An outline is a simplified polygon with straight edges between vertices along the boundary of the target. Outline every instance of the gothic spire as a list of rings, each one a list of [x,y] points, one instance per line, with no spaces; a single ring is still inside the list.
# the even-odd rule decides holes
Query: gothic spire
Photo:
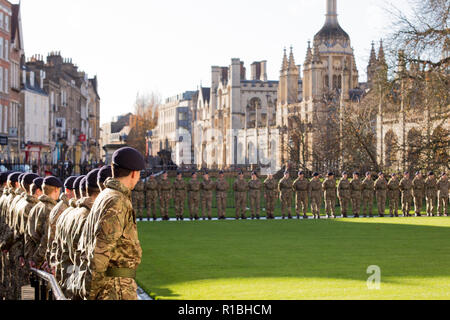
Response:
[[[312,62],[315,63],[321,63],[319,48],[317,43],[314,43],[313,57]]]
[[[294,57],[293,52],[293,48],[291,45],[290,49],[289,64],[289,70],[294,71],[298,70],[297,69],[297,66],[296,66]]]
[[[311,43],[312,42],[308,41],[308,45],[306,57],[305,61],[305,65],[311,63],[312,61],[312,56]]]
[[[378,61],[376,56],[375,49],[375,44],[376,43],[372,42],[371,54],[370,55],[369,65],[373,66],[377,64]]]
[[[338,24],[337,13],[337,0],[327,0],[327,9],[326,20],[326,24],[331,25],[336,25]]]
[[[287,57],[286,48],[284,48],[284,53],[283,58],[282,67],[281,71],[285,71],[287,70],[289,65]]]
[[[383,65],[386,64],[385,55],[383,45],[383,40],[380,40],[380,46],[378,56],[378,62]]]

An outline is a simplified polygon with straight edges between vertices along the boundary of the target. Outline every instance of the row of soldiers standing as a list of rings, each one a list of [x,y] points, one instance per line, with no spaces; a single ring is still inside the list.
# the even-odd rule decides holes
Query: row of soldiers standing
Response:
[[[115,300],[128,299],[137,299],[136,270],[141,261],[142,251],[137,234],[136,220],[131,201],[131,192],[140,178],[140,171],[145,168],[144,158],[137,150],[130,148],[121,148],[113,156],[113,165],[93,170],[85,176],[70,177],[63,183],[56,177],[41,178],[34,174],[6,173],[0,175],[0,183],[3,193],[0,199],[0,248],[2,253],[0,299],[19,300],[21,293],[21,288],[30,284],[30,268],[40,269],[53,274],[67,298],[75,300],[86,299],[92,300],[101,299]]]
[[[246,213],[248,196],[252,219],[259,219],[261,215],[261,196],[264,195],[267,219],[274,219],[275,205],[280,198],[282,218],[291,218],[296,214],[297,218],[306,218],[309,204],[314,217],[320,220],[320,209],[324,201],[327,217],[336,217],[336,203],[339,198],[342,217],[347,217],[351,206],[354,217],[373,217],[373,204],[376,199],[379,216],[384,217],[387,202],[389,202],[390,216],[398,216],[400,202],[403,216],[409,216],[414,203],[415,216],[420,216],[424,199],[426,202],[426,212],[429,217],[435,215],[437,206],[437,215],[447,215],[447,204],[449,196],[449,182],[445,172],[438,180],[432,171],[425,180],[421,172],[417,172],[414,179],[410,178],[409,172],[405,172],[400,181],[398,174],[392,174],[388,182],[383,173],[379,173],[376,181],[369,171],[363,180],[358,172],[353,172],[353,179],[349,180],[348,172],[342,172],[342,177],[337,184],[334,173],[330,172],[323,182],[318,173],[314,173],[312,180],[307,179],[304,172],[300,171],[297,178],[294,182],[287,171],[279,182],[270,173],[264,183],[259,179],[256,172],[252,172],[252,179],[247,182],[244,178],[244,174],[241,170],[233,185],[236,219],[247,219]],[[213,192],[216,191],[216,200],[219,219],[225,219],[228,193],[230,186],[221,170],[217,181],[212,181],[206,169],[203,175],[203,180],[199,181],[197,172],[192,172],[192,177],[187,183],[183,178],[182,173],[178,172],[175,180],[171,182],[166,171],[159,180],[152,173],[145,183],[142,179],[137,185],[132,195],[134,207],[142,221],[146,197],[147,218],[157,220],[157,203],[159,199],[162,220],[169,220],[170,199],[174,201],[176,220],[183,220],[186,198],[188,201],[190,220],[198,220],[201,214],[203,219],[212,219],[212,208]],[[295,213],[291,213],[293,196],[295,196]]]

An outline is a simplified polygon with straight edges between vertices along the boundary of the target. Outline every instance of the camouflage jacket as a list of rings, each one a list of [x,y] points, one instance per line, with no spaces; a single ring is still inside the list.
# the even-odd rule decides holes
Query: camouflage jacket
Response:
[[[238,179],[240,178],[236,179],[233,185],[233,189],[235,192],[240,194],[245,193],[248,191],[248,184],[246,180],[244,179]]]
[[[278,188],[279,193],[280,191],[280,195],[281,197],[288,196],[292,196],[292,180],[289,178],[283,178],[279,181]]]
[[[294,192],[301,193],[306,193],[310,194],[311,191],[310,182],[308,179],[304,178],[302,179],[298,178],[293,182],[293,186],[292,187]]]
[[[375,185],[374,187],[376,192],[381,193],[379,192],[384,193],[387,191],[388,187],[387,181],[383,178],[378,178],[375,183]]]
[[[33,237],[38,246],[33,256],[33,260],[38,266],[43,263],[46,258],[47,245],[48,237],[48,222],[50,213],[56,204],[56,201],[52,199],[45,195],[39,196],[39,202],[36,206],[37,208],[36,217],[36,226]]]
[[[338,197],[344,199],[349,199],[351,196],[351,187],[350,183],[348,179],[342,179],[339,181],[338,188]]]
[[[224,194],[226,195],[228,191],[229,187],[229,183],[228,182],[225,178],[221,179],[219,178],[216,182],[216,187],[217,195],[222,194],[222,195]]]
[[[425,192],[425,182],[423,178],[421,178],[415,177],[412,182],[413,188],[413,195],[416,196],[424,196]]]
[[[130,190],[128,189],[116,179],[108,179],[105,184],[107,188],[98,196],[87,219],[85,228],[87,241],[87,251],[88,267],[91,276],[86,275],[85,283],[90,293],[90,298],[95,297],[107,280],[105,273],[109,268],[123,268],[136,270],[141,261],[142,251],[138,237],[135,212],[132,207],[130,195]]]
[[[323,190],[321,181],[318,179],[319,180],[312,179],[310,182],[311,194],[317,196],[322,196],[322,192]]]
[[[366,177],[362,182],[362,187],[363,197],[368,198],[373,197],[374,189],[374,182],[372,178],[368,178]]]
[[[438,190],[438,194],[440,198],[444,198],[449,196],[449,181],[450,180],[441,178],[437,183]]]
[[[389,194],[396,195],[394,194],[399,194],[400,190],[399,185],[399,180],[397,179],[390,179],[387,185],[388,186],[388,190]]]
[[[189,193],[199,193],[201,187],[201,183],[197,178],[196,180],[192,179],[191,179],[188,184],[188,189]]]
[[[173,188],[172,185],[172,184],[169,179],[163,180],[165,179],[160,179],[158,183],[158,188],[160,196],[162,192],[163,193],[171,193]]]
[[[336,180],[334,179],[328,180],[330,179],[325,179],[325,180],[322,185],[324,191],[324,195],[325,199],[335,199],[336,197]]]
[[[154,178],[149,178],[146,182],[145,184],[145,188],[147,192],[157,192],[158,190],[158,181]]]
[[[186,197],[187,187],[186,183],[183,178],[182,180],[175,179],[175,180],[173,183],[173,188],[175,192],[175,196],[182,198]]]
[[[428,177],[425,181],[425,194],[428,196],[436,196],[437,194],[438,189],[437,185],[437,181],[435,177]]]
[[[263,186],[262,182],[258,179],[254,180],[250,180],[248,183],[249,190],[249,194],[250,196],[254,196],[260,194],[261,191]]]
[[[361,196],[362,188],[362,183],[360,179],[353,179],[350,183],[350,187],[352,195],[353,196]]]
[[[270,179],[268,178],[264,181],[264,185],[266,196],[278,197],[278,183],[274,178]]]
[[[400,182],[399,185],[399,187],[402,193],[406,193],[411,194],[412,187],[412,183],[410,179],[403,178]]]
[[[203,180],[201,183],[202,196],[203,195],[212,196],[212,194],[215,188],[215,182],[214,182],[210,179],[208,180]]]
[[[87,197],[82,199],[78,202],[78,206],[76,209],[72,210],[69,216],[70,220],[68,219],[66,223],[71,226],[69,233],[65,239],[67,244],[68,255],[73,265],[79,265],[80,261],[80,257],[76,255],[80,241],[80,239],[85,223],[94,203],[94,199]]]
[[[47,248],[46,257],[47,261],[51,261],[51,249],[55,236],[56,229],[56,225],[57,221],[60,216],[69,206],[69,200],[66,195],[65,193],[61,193],[60,200],[55,206],[50,213],[49,218],[49,228],[48,233]]]
[[[143,194],[145,191],[145,185],[143,181],[144,180],[139,180],[132,192],[133,194],[135,193],[139,194]]]

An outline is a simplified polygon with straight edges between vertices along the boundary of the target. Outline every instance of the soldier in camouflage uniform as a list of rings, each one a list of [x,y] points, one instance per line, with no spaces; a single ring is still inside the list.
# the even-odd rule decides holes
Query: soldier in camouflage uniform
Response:
[[[399,204],[400,194],[399,182],[397,176],[398,175],[394,173],[388,183],[388,190],[387,194],[389,201],[390,218],[391,217],[398,217]]]
[[[2,192],[2,194],[0,198],[0,241],[1,243],[1,239],[2,231],[4,227],[4,220],[2,212],[3,204],[4,206],[5,201],[9,194],[9,188],[7,184],[7,180],[9,173],[7,172],[2,172],[4,173],[0,173],[0,181]],[[6,294],[5,293],[5,289],[3,284],[4,260],[3,250],[0,250],[0,300],[4,300],[2,299],[5,298]]]
[[[113,178],[109,179],[105,183],[107,187],[97,198],[85,224],[85,235],[87,242],[88,271],[84,275],[84,291],[89,300],[137,300],[137,286],[135,280],[136,270],[141,261],[142,251],[138,237],[136,218],[131,202],[131,191],[140,179],[140,171],[145,168],[145,160],[137,150],[130,148],[122,148],[115,152],[112,159],[113,165]]]
[[[234,183],[233,187],[235,198],[235,200],[236,220],[240,219],[238,218],[246,219],[246,214],[245,214],[247,206],[247,200],[248,184],[244,179],[244,175],[243,171],[240,171],[239,174],[238,178]]]
[[[285,219],[287,213],[288,218],[292,220],[292,194],[293,192],[292,187],[293,183],[291,179],[290,178],[289,171],[286,170],[284,176],[280,181],[278,185],[278,190],[280,194],[281,207],[282,219]]]
[[[260,219],[260,212],[261,196],[262,182],[258,179],[256,170],[252,174],[251,180],[248,182],[249,190],[249,195],[250,205],[251,215],[252,219],[256,219],[254,218]]]
[[[181,172],[177,172],[177,176],[173,183],[174,197],[175,210],[177,222],[179,220],[184,220],[184,216],[183,218],[184,212],[185,203],[187,192],[187,186],[185,181],[184,180]]]
[[[350,183],[348,179],[348,175],[347,172],[343,172],[342,175],[342,179],[339,181],[338,186],[338,196],[341,208],[341,213],[343,218],[348,218],[347,214],[351,199],[351,190]]]
[[[135,188],[132,192],[132,198],[133,208],[137,214],[137,215],[142,222],[143,216],[145,198],[145,186],[143,180],[139,180]]]
[[[59,198],[61,189],[63,186],[62,182],[57,177],[48,177],[44,179],[42,188],[44,194],[39,198],[39,202],[36,206],[36,225],[33,236],[34,242],[38,244],[36,251],[33,256],[33,260],[37,266],[43,266],[45,270],[49,262],[46,255],[48,246],[47,242],[48,240],[49,218],[50,213],[56,204],[56,202]]]
[[[229,183],[228,182],[224,177],[224,173],[225,172],[221,171],[219,173],[219,177],[216,182],[216,198],[218,213],[218,219],[221,220],[225,220],[226,218],[227,196],[229,187]]]
[[[276,202],[278,198],[278,184],[271,173],[270,173],[267,178],[264,182],[264,186],[265,192],[264,196],[266,204],[266,209],[267,219],[275,219],[274,214]]]
[[[352,206],[352,212],[355,218],[359,218],[361,208],[360,208],[362,196],[362,187],[363,189],[362,183],[360,179],[360,175],[358,172],[354,172],[352,181],[350,183],[351,194]]]
[[[204,178],[202,182],[201,183],[201,192],[202,212],[202,216],[203,220],[206,220],[206,215],[210,221],[212,218],[212,210],[213,192],[215,189],[215,183],[209,178],[209,174],[207,170],[205,170],[203,178]]]
[[[448,213],[447,208],[447,204],[449,200],[449,182],[446,173],[443,173],[441,178],[440,179],[437,183],[438,191],[438,216],[447,216]]]
[[[323,191],[322,184],[320,180],[320,175],[316,171],[313,175],[313,179],[310,181],[311,195],[311,207],[314,219],[320,219],[320,212],[321,208]]]
[[[405,172],[404,176],[400,183],[399,187],[401,192],[401,199],[403,215],[405,217],[410,217],[410,213],[412,200],[412,182],[410,178],[409,172]]]
[[[326,213],[328,218],[335,218],[336,216],[335,212],[336,202],[336,182],[335,178],[334,173],[330,172],[328,174],[328,178],[323,182],[322,186],[324,191],[325,207]]]
[[[152,172],[151,172],[149,177],[145,185],[146,193],[147,216],[149,220],[151,215],[154,221],[158,220],[157,219],[157,211],[156,206],[157,208],[158,190],[158,182],[155,178]]]
[[[189,205],[190,219],[193,220],[197,220],[199,219],[198,212],[199,214],[200,202],[200,193],[201,183],[197,178],[197,174],[194,170],[194,172],[192,172],[192,177],[188,184],[188,189],[189,195],[188,199]]]
[[[386,179],[384,178],[384,174],[380,172],[378,178],[375,183],[375,189],[376,197],[378,208],[378,213],[380,217],[384,217],[385,209],[386,205],[387,189],[388,188]]]
[[[168,175],[166,171],[164,171],[162,177],[159,182],[158,188],[160,199],[160,208],[162,219],[167,221],[170,220],[169,216],[170,198],[171,200],[173,190],[172,185],[169,179],[168,180]]]
[[[300,219],[300,212],[303,212],[303,219],[308,219],[307,215],[308,205],[308,198],[310,197],[311,191],[310,184],[309,180],[305,178],[305,175],[303,171],[298,172],[298,177],[293,183],[293,190],[296,196],[296,209],[297,219]]]
[[[364,217],[373,217],[373,210],[374,186],[374,182],[372,178],[372,174],[369,172],[366,173],[366,177],[363,181],[362,184],[363,188],[362,193],[362,210]]]
[[[421,172],[417,172],[415,178],[414,178],[412,183],[413,187],[413,195],[415,211],[415,215],[416,217],[420,217],[423,204],[423,202],[425,195],[425,182],[423,178],[423,176]]]
[[[428,176],[425,182],[425,190],[426,204],[426,208],[427,216],[430,217],[434,216],[435,210],[435,205],[437,201],[437,192],[438,194],[437,185],[437,181],[435,176],[433,172],[429,172]]]

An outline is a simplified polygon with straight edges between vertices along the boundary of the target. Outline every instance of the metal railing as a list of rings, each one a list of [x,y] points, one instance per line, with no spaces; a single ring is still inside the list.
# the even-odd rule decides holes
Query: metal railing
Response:
[[[31,286],[34,287],[35,292],[34,297],[35,295],[35,300],[68,300],[64,295],[55,278],[53,275],[43,271],[32,268],[29,270],[32,272],[31,279]]]

